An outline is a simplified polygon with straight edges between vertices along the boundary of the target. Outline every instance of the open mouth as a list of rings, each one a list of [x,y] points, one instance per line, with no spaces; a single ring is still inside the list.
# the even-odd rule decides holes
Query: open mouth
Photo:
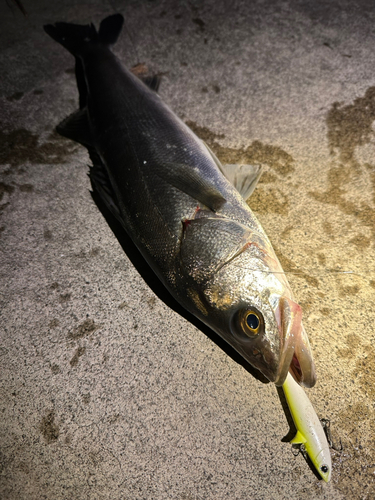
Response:
[[[293,347],[289,346],[284,355],[283,363],[279,369],[279,373],[277,378],[276,385],[282,385],[284,382],[288,372],[290,372],[299,385],[309,388],[313,387],[316,382],[316,378],[315,365],[313,360],[309,342],[303,326],[301,323],[301,329],[298,335],[295,339],[295,344]]]
[[[307,336],[302,325],[301,335],[297,340],[289,370],[299,384],[306,387],[310,388],[314,386],[316,382],[316,376],[315,367],[310,348]]]
[[[299,353],[298,345],[296,346],[289,364],[289,360],[285,363],[279,371],[275,385],[281,386],[284,382],[289,371],[293,376],[299,385],[309,388],[313,387],[316,382],[316,377],[314,361],[313,361],[309,350],[303,349],[302,353]],[[302,356],[298,355],[302,354]]]
[[[299,362],[295,354],[293,354],[293,356],[289,371],[293,374],[295,379],[299,380],[303,378],[302,370]]]
[[[289,298],[283,297],[280,300],[278,309],[276,311],[276,317],[279,325],[279,329],[282,334],[282,354],[280,360],[279,368],[275,383],[277,385],[283,385],[289,370],[299,385],[307,387],[314,387],[316,380],[315,367],[308,338],[302,323],[302,311],[299,305]]]

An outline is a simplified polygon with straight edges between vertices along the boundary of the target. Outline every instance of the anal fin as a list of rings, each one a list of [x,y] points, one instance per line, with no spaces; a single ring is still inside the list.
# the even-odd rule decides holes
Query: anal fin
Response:
[[[155,75],[151,76],[141,77],[142,80],[148,87],[156,92],[158,92],[159,87],[161,82],[161,77],[159,75]]]

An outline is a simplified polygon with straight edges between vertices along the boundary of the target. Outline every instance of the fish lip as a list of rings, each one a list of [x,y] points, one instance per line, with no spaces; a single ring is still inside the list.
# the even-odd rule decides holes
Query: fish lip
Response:
[[[314,361],[313,361],[310,349],[302,348],[299,343],[296,347],[290,366],[290,371],[297,382],[302,386],[309,388],[313,387],[315,384],[317,379]]]
[[[278,387],[284,383],[288,373],[290,371],[295,379],[299,384],[309,388],[314,386],[316,382],[316,376],[314,363],[308,338],[302,323],[302,308],[293,300],[287,297],[280,297],[280,301],[275,313],[282,339],[281,344],[281,353],[278,371],[274,382]]]
[[[269,358],[262,350],[257,348],[256,352],[252,351],[253,357],[250,361],[248,354],[238,342],[234,343],[235,349],[257,369],[271,382],[278,386],[282,386],[286,378],[289,370],[298,384],[309,388],[314,386],[316,381],[315,365],[312,356],[308,339],[301,323],[300,325],[300,331],[289,338],[284,344],[281,357],[276,370],[271,367],[276,363],[276,358]],[[256,359],[261,362],[256,363]]]
[[[286,378],[291,366],[294,354],[294,348],[290,346],[289,345],[287,349],[284,353],[283,359],[282,363],[280,363],[278,371],[273,382],[274,382],[276,386],[282,386],[285,381]]]
[[[313,360],[309,344],[305,344],[304,341],[302,334],[297,340],[297,344],[290,354],[286,357],[283,364],[279,369],[275,383],[277,386],[281,386],[285,381],[288,372],[292,372],[291,373],[298,384],[307,388],[312,388],[315,384],[317,379],[316,375],[315,364]]]

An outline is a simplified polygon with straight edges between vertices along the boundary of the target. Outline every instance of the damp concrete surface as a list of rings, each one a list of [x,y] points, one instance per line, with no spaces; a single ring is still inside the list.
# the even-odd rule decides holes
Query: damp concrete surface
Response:
[[[370,500],[375,498],[375,337],[374,333],[375,253],[375,153],[373,124],[375,119],[375,8],[372,1],[337,0],[332,2],[282,1],[98,1],[23,1],[27,17],[10,1],[0,3],[1,126],[0,135],[0,395],[0,496],[1,500],[120,499],[165,499],[194,500],[223,499]],[[316,362],[318,383],[307,393],[320,417],[329,419],[334,443],[332,481],[327,485],[317,478],[301,454],[295,456],[286,438],[293,432],[280,393],[250,370],[218,338],[177,313],[143,268],[134,267],[113,227],[109,225],[90,196],[87,150],[55,134],[54,127],[78,106],[73,57],[44,33],[42,25],[59,21],[96,24],[115,11],[124,14],[126,24],[113,52],[129,67],[163,76],[159,95],[215,152],[222,162],[263,164],[264,176],[248,202],[266,230],[301,306]]]

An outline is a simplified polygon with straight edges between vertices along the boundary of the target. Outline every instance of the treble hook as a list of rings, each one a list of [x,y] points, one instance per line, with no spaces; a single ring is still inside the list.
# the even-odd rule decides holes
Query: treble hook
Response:
[[[334,450],[339,452],[343,451],[343,447],[342,442],[340,437],[339,439],[339,445],[338,445],[333,442],[332,435],[330,427],[330,421],[329,419],[321,418],[320,421],[324,430],[329,446]]]

